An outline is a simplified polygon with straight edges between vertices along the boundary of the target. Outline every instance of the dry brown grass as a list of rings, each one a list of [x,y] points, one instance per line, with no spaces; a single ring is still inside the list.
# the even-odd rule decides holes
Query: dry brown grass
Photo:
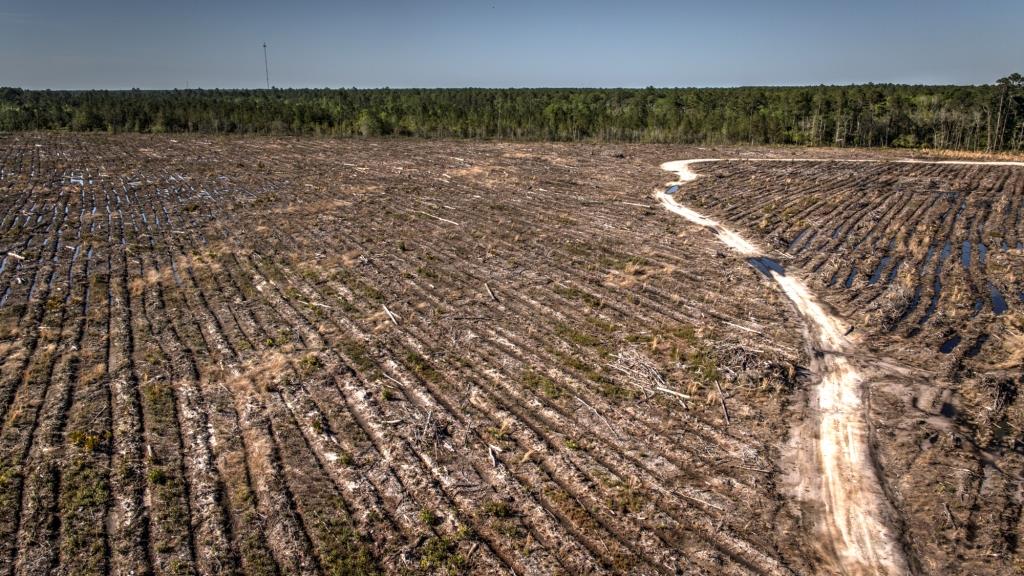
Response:
[[[604,280],[604,285],[619,288],[628,288],[640,283],[645,282],[655,277],[665,275],[670,275],[675,272],[676,268],[671,264],[667,264],[661,267],[653,267],[634,261],[628,263],[620,270],[613,270],[608,273]]]
[[[919,153],[930,157],[934,157],[950,159],[976,160],[983,161],[1024,161],[1024,154],[1017,152],[991,152],[969,151],[943,150],[924,150]]]
[[[270,350],[262,353],[245,364],[239,374],[227,380],[227,385],[229,389],[238,394],[245,394],[262,393],[273,390],[276,386],[290,370],[290,358],[284,353],[274,350]]]
[[[1003,347],[1006,355],[1006,359],[996,367],[1006,370],[1024,368],[1024,315],[1018,312],[1010,315],[1005,319],[1006,330],[1003,336]]]
[[[171,271],[166,269],[159,272],[155,269],[148,269],[143,276],[133,278],[129,283],[129,292],[134,297],[138,297],[149,287],[159,284],[165,284],[171,281]],[[176,265],[181,265],[186,261],[180,258],[176,261]]]
[[[100,380],[106,373],[106,366],[103,364],[95,364],[92,368],[84,372],[81,377],[81,384],[86,386]]]

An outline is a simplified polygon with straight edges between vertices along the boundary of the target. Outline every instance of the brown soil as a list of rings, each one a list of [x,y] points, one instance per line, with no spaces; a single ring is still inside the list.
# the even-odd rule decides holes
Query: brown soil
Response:
[[[669,178],[657,167],[666,160],[707,156],[816,154],[796,149],[711,151],[659,146],[27,134],[0,138],[0,400],[0,573],[329,573],[820,573],[823,565],[805,509],[785,493],[783,452],[794,420],[804,416],[803,391],[810,387],[800,317],[746,262],[657,205],[650,193]],[[989,245],[987,267],[959,271],[958,249],[942,265],[942,296],[924,324],[934,278],[916,279],[928,244],[1022,238],[1020,170],[843,167],[827,164],[751,167],[695,182],[691,199],[765,245],[782,246],[803,219],[820,227],[817,244],[789,252],[822,298],[857,324],[880,353],[914,369],[912,382],[870,392],[878,462],[914,569],[929,573],[1007,573],[1020,569],[1020,409],[1015,392],[1020,379],[1019,254]],[[909,261],[890,285],[922,286],[922,298],[912,312],[892,323],[890,288],[827,281],[855,263],[868,271],[895,237],[892,254]],[[1010,308],[998,317],[987,307],[974,317],[956,307],[987,290],[987,281],[999,287]],[[951,191],[966,209],[935,224]],[[937,351],[952,329],[964,339],[949,355]],[[977,354],[967,355],[981,334],[989,335]]]

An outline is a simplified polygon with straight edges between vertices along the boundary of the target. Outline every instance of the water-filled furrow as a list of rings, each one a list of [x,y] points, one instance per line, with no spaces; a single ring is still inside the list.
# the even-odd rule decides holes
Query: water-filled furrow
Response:
[[[944,246],[937,261],[934,274],[935,275],[933,287],[933,292],[930,303],[923,316],[918,322],[919,325],[923,325],[934,314],[941,295],[942,286],[941,282],[942,268],[945,261],[952,252],[952,245],[950,241],[947,241]]]
[[[961,342],[962,338],[959,334],[954,334],[951,338],[947,339],[940,347],[939,351],[944,354],[948,354],[952,352]]]
[[[808,232],[811,228],[804,228],[791,240],[787,247],[787,252],[792,252],[793,249]]]
[[[844,282],[844,287],[848,289],[852,286],[855,279],[857,275],[858,271],[857,267],[853,266],[849,274]]]
[[[771,272],[774,272],[780,275],[785,275],[785,269],[776,261],[767,257],[749,258],[747,262],[759,272],[768,278],[772,278]]]
[[[915,286],[914,292],[910,302],[900,315],[896,323],[899,324],[904,320],[916,309],[920,302],[921,296],[923,289],[923,284],[919,281]],[[919,276],[923,278],[928,265],[935,251],[935,246],[930,246],[918,272]]]
[[[927,266],[934,254],[936,249],[934,245],[930,245],[928,250],[924,259],[921,265],[919,272],[923,275]]]
[[[818,231],[811,229],[801,240],[799,243],[795,243],[794,246],[789,249],[790,254],[803,253],[806,249],[814,240],[817,237]],[[810,258],[809,256],[804,258]]]
[[[885,268],[891,260],[891,257],[887,255],[881,258],[878,264],[870,276],[868,281],[868,285],[875,285],[879,280]]]
[[[973,357],[980,353],[982,348],[989,338],[989,334],[981,333],[977,338],[971,347],[963,354],[968,357]]]
[[[899,271],[904,261],[901,257],[893,267],[890,271],[886,278],[885,283],[887,285],[891,284],[895,278]]]
[[[1007,302],[998,288],[995,284],[989,282],[988,286],[992,305],[993,314],[1000,315],[1005,312],[1008,308]]]

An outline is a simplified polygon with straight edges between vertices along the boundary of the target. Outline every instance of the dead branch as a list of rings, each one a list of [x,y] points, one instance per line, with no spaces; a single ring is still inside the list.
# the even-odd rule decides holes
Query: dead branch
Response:
[[[625,374],[629,383],[643,392],[648,399],[657,392],[668,394],[687,401],[693,397],[671,389],[657,369],[653,361],[636,349],[629,349],[619,352],[614,363],[608,365],[608,367]]]
[[[438,220],[458,226],[462,225],[458,222],[457,222],[436,216],[420,210],[415,210],[415,212],[419,213]]]
[[[959,528],[949,508],[947,503],[943,502],[943,507],[946,517],[949,523],[954,529]]]
[[[767,474],[773,473],[771,470],[753,467],[736,464],[729,463],[725,465],[732,468],[735,468],[757,472]]]
[[[334,308],[328,305],[310,301],[299,299],[299,302],[303,303],[309,306],[314,306],[332,310]]]
[[[502,453],[502,448],[489,444],[488,445],[488,454],[490,458],[493,467],[497,468],[497,462],[496,453]]]
[[[725,397],[721,387],[718,381],[716,379],[715,384],[717,389],[720,402],[723,413],[725,420],[727,426],[731,424],[729,414],[726,405],[725,401]]]
[[[396,384],[400,387],[404,387],[404,385],[398,380],[384,372],[381,372],[382,375]]]
[[[692,396],[678,392],[662,386],[656,386],[655,390],[665,393],[670,394],[683,399],[692,399]]]
[[[612,426],[610,424],[605,417],[601,414],[592,406],[578,396],[574,396],[579,402],[591,410],[593,414],[602,420],[605,425],[617,438],[621,438],[618,433],[616,429]]]
[[[396,316],[390,311],[386,305],[382,304],[383,309],[387,314],[392,322],[397,326],[398,325],[398,321]]]
[[[720,511],[724,512],[725,510],[721,507],[712,503],[703,500],[686,494],[678,491],[672,491],[679,496],[692,501],[708,507],[714,508]]]
[[[723,320],[723,323],[730,326],[759,335],[763,335],[764,334],[760,331],[747,327],[731,322]]]

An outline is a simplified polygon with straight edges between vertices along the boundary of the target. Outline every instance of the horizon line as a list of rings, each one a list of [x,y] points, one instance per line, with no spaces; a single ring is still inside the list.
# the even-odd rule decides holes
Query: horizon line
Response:
[[[126,92],[219,91],[234,91],[265,92],[295,90],[328,90],[341,91],[364,90],[369,91],[378,90],[547,90],[704,90],[767,89],[806,88],[836,88],[874,86],[921,87],[932,88],[972,88],[997,86],[995,82],[983,84],[973,84],[874,82],[853,82],[849,83],[717,85],[693,86],[563,86],[547,85],[525,86],[476,86],[472,85],[456,86],[281,86],[261,87],[172,87],[160,88],[126,87],[84,88],[43,88],[0,85],[0,89],[9,89],[33,92]]]

